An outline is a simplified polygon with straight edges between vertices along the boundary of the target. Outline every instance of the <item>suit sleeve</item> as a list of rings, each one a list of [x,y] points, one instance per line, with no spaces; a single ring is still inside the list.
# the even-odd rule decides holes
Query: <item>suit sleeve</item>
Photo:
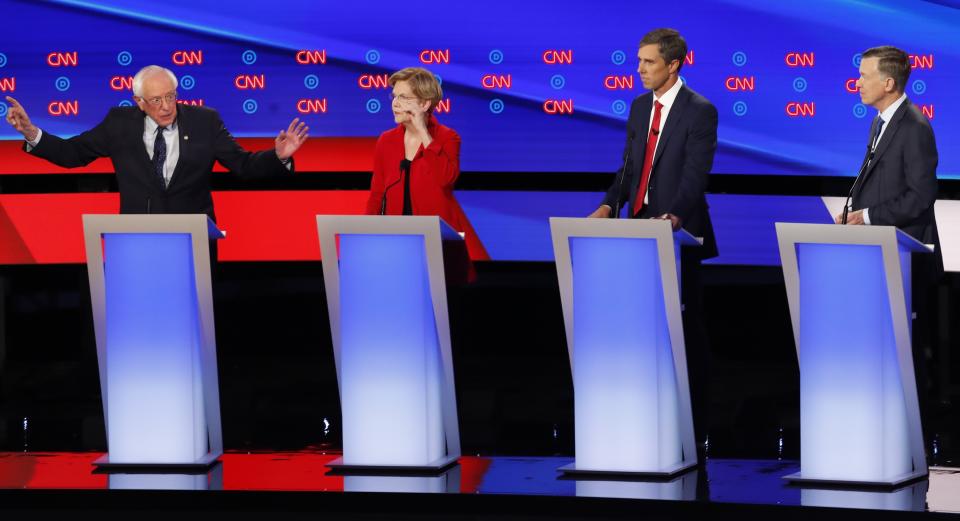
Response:
[[[110,120],[113,116],[113,110],[95,127],[76,136],[66,139],[61,138],[49,132],[43,132],[42,137],[35,147],[28,149],[24,144],[24,150],[33,155],[44,159],[61,167],[72,168],[84,166],[101,157],[106,157],[110,155],[111,139],[109,133]]]
[[[377,141],[375,147],[373,173],[371,180],[370,194],[366,204],[365,213],[368,215],[378,215],[385,191],[385,171],[383,167],[383,137],[381,136]]]
[[[446,139],[440,140],[434,139],[429,146],[421,148],[421,160],[425,162],[427,173],[442,187],[451,189],[459,176],[459,158],[461,139],[457,133],[451,131],[451,135]]]
[[[869,208],[870,224],[877,225],[904,226],[915,220],[935,203],[938,189],[936,174],[938,155],[932,129],[927,125],[919,124],[912,128],[904,128],[902,133],[904,142],[903,164],[898,166],[903,168],[906,190],[892,198]]]
[[[686,222],[696,210],[702,199],[707,187],[708,175],[712,168],[717,142],[718,114],[716,108],[711,104],[706,104],[699,112],[686,141],[681,178],[677,192],[670,206],[669,213],[678,216]]]
[[[233,173],[243,178],[259,178],[285,175],[293,172],[293,162],[289,169],[283,165],[273,149],[257,152],[249,152],[241,147],[226,128],[218,113],[214,112],[214,155],[217,161]]]

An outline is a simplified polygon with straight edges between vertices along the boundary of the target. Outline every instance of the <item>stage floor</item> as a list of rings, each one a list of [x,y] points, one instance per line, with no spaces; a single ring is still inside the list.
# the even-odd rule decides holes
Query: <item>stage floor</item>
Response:
[[[102,453],[50,452],[0,452],[0,488],[8,499],[14,490],[81,491],[113,490],[168,491],[208,491],[208,496],[217,496],[219,491],[270,492],[312,492],[319,496],[351,496],[345,492],[400,494],[433,493],[449,496],[504,496],[554,498],[605,498],[621,500],[652,500],[658,502],[693,502],[701,508],[707,505],[745,505],[922,512],[960,513],[960,469],[932,468],[928,479],[895,490],[883,491],[804,488],[788,485],[781,477],[799,470],[798,461],[712,459],[702,468],[693,470],[669,481],[621,481],[568,479],[556,469],[573,461],[571,457],[463,457],[458,465],[437,476],[332,475],[326,464],[336,458],[339,453],[304,452],[226,453],[208,472],[195,474],[109,472],[96,471],[92,463]]]

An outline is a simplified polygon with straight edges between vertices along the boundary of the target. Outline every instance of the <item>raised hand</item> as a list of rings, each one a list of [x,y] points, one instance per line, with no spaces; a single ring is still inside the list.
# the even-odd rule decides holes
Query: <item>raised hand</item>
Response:
[[[294,118],[286,130],[281,130],[275,140],[275,150],[279,159],[285,160],[292,156],[308,138],[308,133],[309,127],[298,118]]]
[[[23,135],[27,141],[33,141],[37,136],[39,130],[31,121],[26,111],[18,101],[10,96],[6,96],[6,99],[10,105],[6,117],[7,122]]]

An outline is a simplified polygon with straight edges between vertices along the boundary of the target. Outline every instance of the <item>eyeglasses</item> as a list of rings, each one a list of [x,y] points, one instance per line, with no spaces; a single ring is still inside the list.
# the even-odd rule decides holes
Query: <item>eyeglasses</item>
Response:
[[[159,96],[151,98],[145,98],[141,97],[140,99],[153,106],[157,107],[161,106],[164,101],[170,104],[172,104],[176,102],[178,98],[177,93],[173,92],[175,93],[170,93],[163,96]]]
[[[399,100],[403,102],[414,101],[418,100],[419,98],[415,96],[403,95],[397,95],[393,93],[389,94],[391,101],[395,100]]]

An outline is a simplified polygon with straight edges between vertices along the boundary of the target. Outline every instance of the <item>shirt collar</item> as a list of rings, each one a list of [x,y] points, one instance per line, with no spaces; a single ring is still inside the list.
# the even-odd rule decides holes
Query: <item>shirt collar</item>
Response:
[[[682,81],[678,78],[672,87],[661,96],[658,98],[654,93],[654,100],[659,102],[663,105],[665,109],[669,109],[675,100],[682,86]]]
[[[906,94],[904,93],[895,102],[879,113],[880,118],[883,120],[884,124],[889,123],[893,116],[900,107],[906,100]]]

